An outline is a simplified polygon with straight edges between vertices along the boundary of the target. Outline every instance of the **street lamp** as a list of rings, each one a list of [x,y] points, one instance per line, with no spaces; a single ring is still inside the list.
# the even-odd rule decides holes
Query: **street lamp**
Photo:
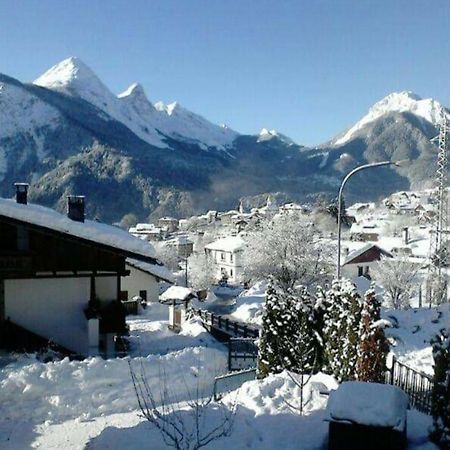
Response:
[[[341,218],[342,200],[342,196],[343,190],[346,184],[350,177],[359,172],[363,170],[381,166],[394,165],[398,167],[404,161],[384,161],[382,162],[371,163],[359,166],[354,169],[347,174],[342,181],[339,191],[338,198],[338,217],[337,221],[338,225],[338,238],[337,257],[336,278],[339,280],[341,276],[341,266],[340,262],[341,254]]]

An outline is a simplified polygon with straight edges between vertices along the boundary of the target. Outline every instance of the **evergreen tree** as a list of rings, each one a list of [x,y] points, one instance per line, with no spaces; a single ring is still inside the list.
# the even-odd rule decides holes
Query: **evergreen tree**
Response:
[[[450,449],[450,337],[449,332],[442,331],[432,340],[434,363],[434,387],[432,395],[432,404],[433,426],[430,435],[431,440],[437,444],[442,449]]]
[[[306,289],[302,287],[294,293],[270,285],[267,290],[262,322],[262,328],[259,341],[258,370],[259,376],[263,377],[271,373],[278,373],[286,369],[298,373],[312,370],[315,365],[316,358],[315,339],[313,328],[313,301]]]
[[[324,339],[324,348],[325,370],[336,377],[339,381],[354,380],[356,375],[356,367],[359,336],[359,326],[361,315],[361,310],[360,299],[355,286],[348,280],[343,279],[334,281],[331,289],[326,292],[324,303],[325,312],[323,317],[324,325],[323,333]]]
[[[356,371],[357,379],[361,381],[382,383],[385,379],[386,363],[386,358],[389,351],[389,345],[382,326],[380,319],[381,304],[372,288],[365,295],[361,316],[361,321],[359,329],[359,338],[358,355]]]

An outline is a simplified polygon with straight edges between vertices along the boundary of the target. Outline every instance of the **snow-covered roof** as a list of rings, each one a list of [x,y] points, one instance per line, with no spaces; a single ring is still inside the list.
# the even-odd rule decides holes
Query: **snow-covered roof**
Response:
[[[374,383],[358,382],[343,382],[336,391],[331,392],[327,407],[327,412],[329,415],[329,420],[343,421],[363,425],[379,427],[388,427],[396,430],[403,431],[406,423],[406,411],[409,401],[408,396],[399,388],[391,385]]]
[[[196,295],[192,289],[186,287],[178,286],[171,286],[162,294],[161,294],[159,298],[161,302],[172,302],[170,301],[182,302],[190,299],[196,297]]]
[[[345,257],[343,264],[347,264],[367,251],[373,247],[380,249],[381,251],[386,253],[389,254],[389,252],[388,252],[379,246],[370,242],[360,247],[353,250]]]
[[[174,275],[161,263],[156,260],[154,264],[134,259],[135,258],[127,258],[126,263],[131,266],[142,271],[154,276],[162,280],[170,283],[174,283],[175,281]]]
[[[237,251],[241,249],[245,246],[245,241],[241,237],[237,236],[229,236],[215,241],[205,246],[206,249],[211,250],[217,250],[227,252],[233,252]]]
[[[75,221],[60,213],[52,209],[38,205],[32,204],[19,204],[13,200],[0,198],[0,217],[4,217],[16,220],[53,231],[76,237],[90,242],[103,245],[132,254],[136,257],[155,258],[154,248],[147,242],[134,237],[127,232],[119,228],[94,221],[87,220],[84,222]]]

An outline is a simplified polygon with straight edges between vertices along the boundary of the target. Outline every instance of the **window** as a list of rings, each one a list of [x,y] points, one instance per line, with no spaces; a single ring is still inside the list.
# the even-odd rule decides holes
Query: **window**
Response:
[[[120,291],[120,300],[123,301],[127,301],[128,299],[128,291]]]
[[[233,271],[234,270],[230,269],[230,274],[231,278],[233,275]]]
[[[225,253],[223,252],[221,252],[221,261],[225,261]]]
[[[147,301],[147,290],[140,290],[139,293],[139,297],[143,298],[142,299],[142,300]]]
[[[358,266],[358,276],[363,276],[364,272],[363,271],[363,266]]]
[[[233,255],[231,252],[230,257],[230,262],[233,262]]]

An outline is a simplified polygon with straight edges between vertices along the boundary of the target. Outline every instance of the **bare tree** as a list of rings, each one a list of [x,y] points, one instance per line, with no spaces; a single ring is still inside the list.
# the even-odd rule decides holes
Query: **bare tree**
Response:
[[[372,272],[374,279],[383,286],[389,302],[389,306],[395,309],[406,309],[410,307],[410,300],[415,293],[417,287],[415,283],[415,279],[420,268],[418,265],[411,262],[405,257],[399,258],[390,258],[384,257],[376,264]]]
[[[180,398],[171,390],[167,382],[167,377],[164,370],[160,370],[159,377],[159,392],[154,392],[147,378],[144,365],[141,360],[138,369],[134,368],[130,360],[129,365],[132,382],[141,412],[144,418],[158,429],[166,446],[181,450],[196,450],[206,446],[210,443],[231,434],[234,422],[236,407],[235,401],[230,407],[220,404],[214,403],[212,395],[203,395],[198,382],[193,392],[184,382],[188,399],[184,404],[180,402]],[[215,412],[216,418],[211,414]]]
[[[298,283],[309,288],[318,282],[328,278],[331,272],[332,264],[332,250],[329,245],[320,244],[314,226],[306,222],[305,218],[298,214],[292,213],[275,217],[272,221],[265,223],[260,231],[253,233],[247,238],[248,244],[244,252],[245,275],[250,279],[260,280],[265,279],[272,279],[281,287],[286,290],[293,289]]]

